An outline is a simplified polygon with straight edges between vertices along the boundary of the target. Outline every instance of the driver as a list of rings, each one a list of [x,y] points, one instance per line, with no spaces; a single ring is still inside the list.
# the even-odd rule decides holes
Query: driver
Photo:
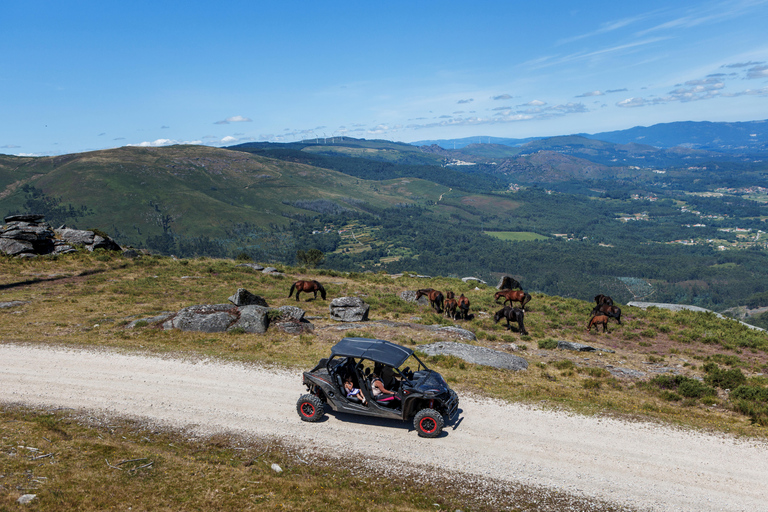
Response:
[[[400,400],[399,396],[393,391],[388,390],[384,385],[377,371],[375,369],[372,374],[371,387],[371,391],[374,398],[377,402],[388,403],[398,401]]]

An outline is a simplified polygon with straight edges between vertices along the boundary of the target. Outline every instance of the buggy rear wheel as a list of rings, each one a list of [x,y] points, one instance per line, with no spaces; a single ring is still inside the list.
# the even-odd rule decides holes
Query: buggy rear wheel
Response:
[[[297,402],[296,410],[303,421],[316,422],[320,420],[325,415],[324,404],[316,395],[306,394],[301,396]]]
[[[414,426],[420,437],[433,438],[437,437],[441,434],[444,424],[443,416],[437,411],[426,407],[417,413],[414,418]]]

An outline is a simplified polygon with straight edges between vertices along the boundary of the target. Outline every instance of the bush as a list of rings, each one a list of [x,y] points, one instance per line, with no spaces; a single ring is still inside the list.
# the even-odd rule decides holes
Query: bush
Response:
[[[546,338],[546,339],[538,341],[538,348],[541,349],[553,349],[557,348],[557,340],[550,338]]]
[[[558,369],[563,370],[571,369],[575,368],[575,364],[570,360],[565,359],[567,360],[560,360],[551,362],[550,364],[554,367]]]
[[[722,389],[729,389],[733,390],[746,383],[746,377],[740,369],[736,369],[724,370],[714,363],[709,363],[704,364],[703,369],[707,374],[705,377],[705,382],[711,386],[718,387]]]

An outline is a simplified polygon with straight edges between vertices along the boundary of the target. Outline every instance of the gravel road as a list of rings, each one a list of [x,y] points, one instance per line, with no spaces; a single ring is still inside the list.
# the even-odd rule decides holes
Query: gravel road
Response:
[[[295,446],[317,446],[354,451],[357,455],[394,461],[401,465],[416,462],[484,478],[548,487],[582,496],[593,497],[634,508],[661,511],[768,511],[768,444],[638,422],[554,412],[520,405],[462,396],[460,421],[435,440],[419,438],[409,423],[329,413],[326,420],[316,424],[301,422],[295,410],[296,399],[304,392],[299,373],[211,360],[197,361],[113,352],[4,344],[0,346],[0,403],[20,403],[35,406],[61,406],[143,418],[176,428],[191,428],[201,433],[227,431],[277,437]]]

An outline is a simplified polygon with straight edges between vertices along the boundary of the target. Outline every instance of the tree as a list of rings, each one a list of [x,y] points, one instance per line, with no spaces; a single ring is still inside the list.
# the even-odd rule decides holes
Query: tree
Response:
[[[318,265],[324,260],[324,256],[323,252],[317,249],[313,248],[306,251],[302,250],[301,249],[297,251],[297,260],[300,265],[306,266],[310,268],[314,268]]]

